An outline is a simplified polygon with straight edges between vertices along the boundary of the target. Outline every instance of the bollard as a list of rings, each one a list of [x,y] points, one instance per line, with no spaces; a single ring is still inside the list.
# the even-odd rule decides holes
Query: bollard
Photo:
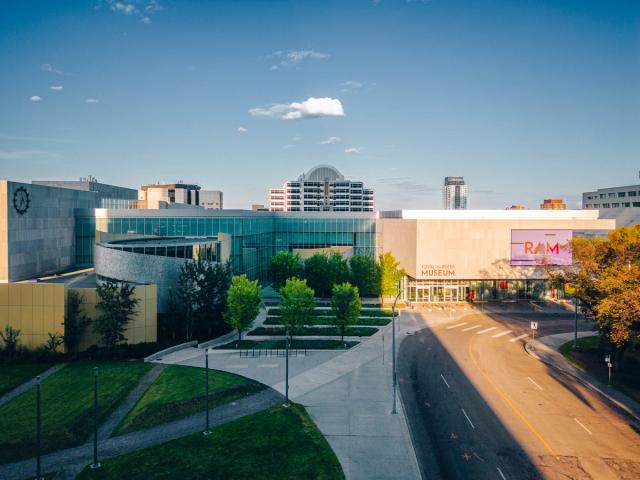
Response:
[[[90,468],[93,469],[97,469],[102,466],[98,460],[98,367],[93,367],[94,393],[94,428],[93,451],[93,462]]]

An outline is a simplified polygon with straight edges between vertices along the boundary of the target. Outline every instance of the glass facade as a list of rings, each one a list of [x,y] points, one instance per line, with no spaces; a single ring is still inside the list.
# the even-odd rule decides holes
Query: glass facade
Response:
[[[228,234],[231,238],[231,262],[234,273],[245,273],[251,278],[267,279],[269,259],[278,251],[306,248],[319,248],[337,246],[351,246],[355,254],[376,255],[376,220],[372,217],[326,218],[297,216],[293,217],[255,216],[222,217],[210,216],[189,217],[171,216],[164,217],[130,216],[118,216],[116,212],[109,212],[110,217],[76,216],[76,257],[78,265],[93,265],[93,246],[96,240],[96,232],[102,232],[120,237],[126,235],[150,237],[217,237],[221,234]]]

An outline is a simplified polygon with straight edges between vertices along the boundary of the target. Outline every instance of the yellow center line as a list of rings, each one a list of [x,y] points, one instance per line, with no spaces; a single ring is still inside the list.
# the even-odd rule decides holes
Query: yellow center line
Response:
[[[540,442],[552,455],[556,459],[558,459],[558,455],[551,447],[541,434],[528,420],[516,405],[512,401],[483,370],[478,363],[473,355],[471,348],[471,341],[472,337],[470,337],[468,341],[468,353],[474,365],[477,369],[501,398],[506,405],[515,413],[520,420],[535,436]]]

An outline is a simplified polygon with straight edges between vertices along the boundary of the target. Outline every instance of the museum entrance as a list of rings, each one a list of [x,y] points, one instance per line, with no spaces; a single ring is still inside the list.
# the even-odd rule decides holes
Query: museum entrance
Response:
[[[417,303],[453,303],[461,301],[465,298],[465,292],[467,288],[467,284],[462,282],[451,284],[446,284],[442,282],[436,281],[428,284],[410,283],[407,288],[408,300]]]

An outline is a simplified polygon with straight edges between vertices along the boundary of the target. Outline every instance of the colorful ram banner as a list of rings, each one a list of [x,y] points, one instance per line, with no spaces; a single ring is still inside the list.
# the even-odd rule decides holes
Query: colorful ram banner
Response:
[[[572,230],[511,230],[511,266],[528,266],[551,265],[560,266],[572,264],[572,253],[570,248],[570,244],[572,239]]]

